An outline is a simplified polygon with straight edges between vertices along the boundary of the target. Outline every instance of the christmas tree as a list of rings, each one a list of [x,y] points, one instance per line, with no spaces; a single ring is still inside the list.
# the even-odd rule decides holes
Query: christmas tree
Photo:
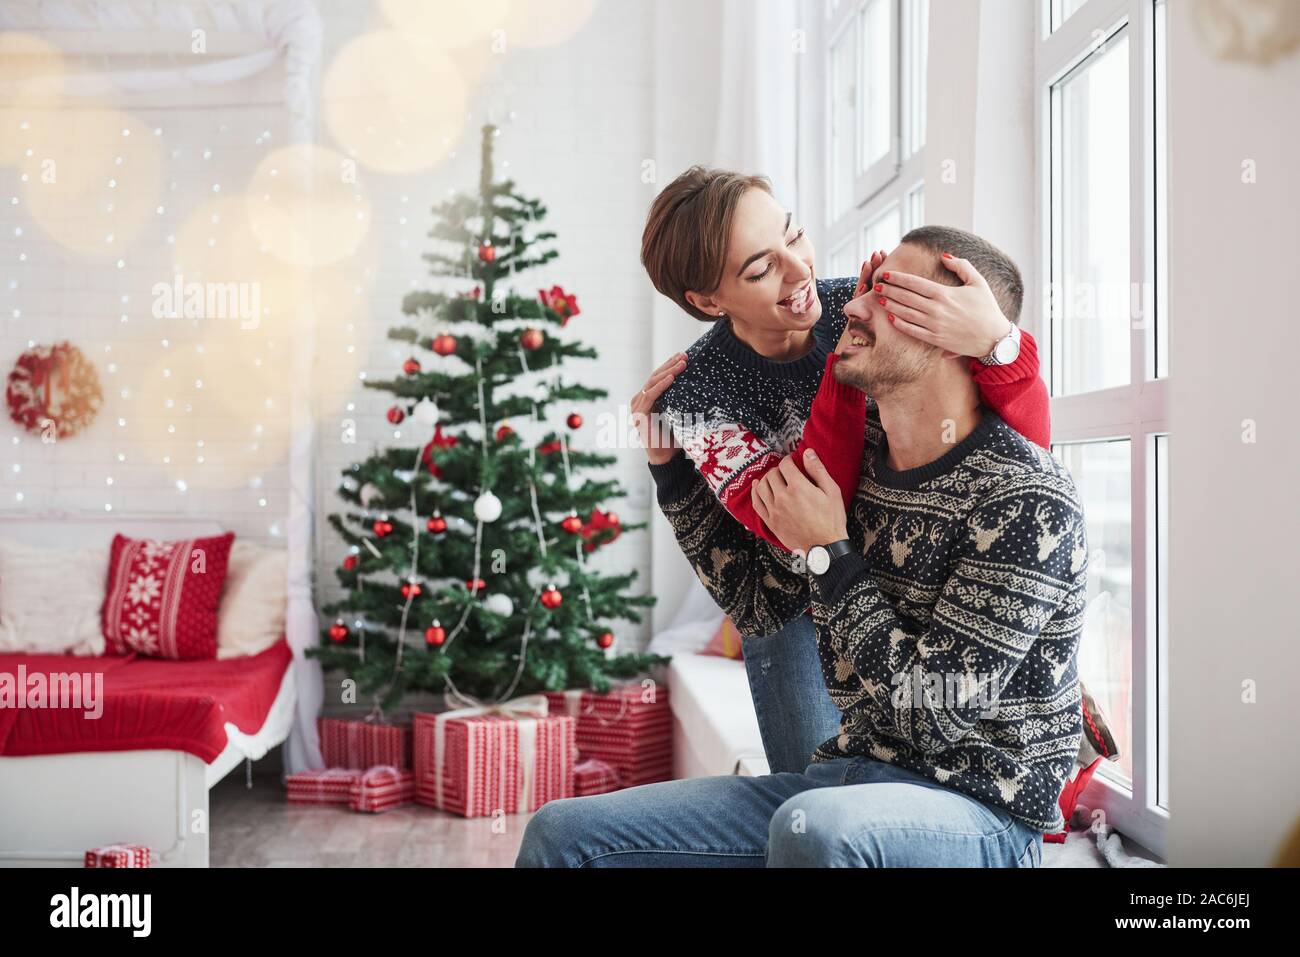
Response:
[[[546,413],[608,394],[560,379],[563,359],[596,357],[596,351],[555,332],[579,314],[576,298],[557,286],[526,297],[498,287],[503,279],[554,260],[553,233],[539,230],[547,208],[493,177],[494,126],[482,130],[482,162],[478,196],[457,195],[434,207],[436,251],[425,255],[433,274],[476,283],[458,292],[413,292],[402,303],[411,324],[390,330],[389,337],[413,347],[399,377],[364,384],[396,396],[387,421],[415,434],[414,446],[382,449],[345,470],[339,493],[351,509],[328,520],[349,547],[336,573],[348,594],[323,610],[333,620],[315,654],[326,668],[344,673],[385,708],[413,689],[449,693],[453,702],[501,700],[518,694],[578,687],[607,690],[611,678],[633,677],[667,658],[642,654],[609,655],[614,620],[641,621],[637,610],[655,599],[627,593],[637,574],[599,575],[587,563],[592,553],[640,524],[623,524],[604,504],[625,494],[616,481],[578,477],[615,461],[613,456],[571,447],[567,432],[581,427],[581,415],[570,411],[557,429]]]

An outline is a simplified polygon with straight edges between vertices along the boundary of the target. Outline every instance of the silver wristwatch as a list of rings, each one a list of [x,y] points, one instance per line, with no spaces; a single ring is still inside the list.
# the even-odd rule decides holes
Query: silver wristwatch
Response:
[[[814,574],[819,576],[823,575],[828,571],[833,560],[851,552],[853,547],[848,539],[843,539],[826,545],[816,545],[811,547],[807,554],[807,567]]]
[[[995,343],[989,354],[979,358],[980,362],[987,366],[1007,365],[1015,361],[1019,356],[1021,341],[1021,333],[1019,328],[1015,323],[1011,323],[1009,332]]]

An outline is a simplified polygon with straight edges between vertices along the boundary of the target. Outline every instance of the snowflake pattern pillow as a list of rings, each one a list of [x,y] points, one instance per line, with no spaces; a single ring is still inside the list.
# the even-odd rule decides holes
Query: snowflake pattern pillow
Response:
[[[115,535],[110,552],[107,589],[102,611],[103,631],[110,652],[176,659],[214,658],[217,651],[217,614],[227,571],[234,533],[219,536],[162,542]]]

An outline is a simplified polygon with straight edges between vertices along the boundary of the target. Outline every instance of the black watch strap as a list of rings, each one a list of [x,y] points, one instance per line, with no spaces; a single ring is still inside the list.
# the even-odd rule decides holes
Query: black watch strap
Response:
[[[851,541],[846,538],[828,544],[824,546],[832,563],[837,559],[854,551]]]

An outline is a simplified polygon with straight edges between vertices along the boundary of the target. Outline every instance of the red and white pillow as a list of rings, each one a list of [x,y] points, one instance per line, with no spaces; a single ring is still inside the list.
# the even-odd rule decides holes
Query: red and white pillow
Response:
[[[214,658],[217,651],[217,619],[234,534],[229,532],[219,536],[164,542],[115,536],[110,550],[107,585],[102,611],[102,625],[108,653],[142,655],[173,659]]]

